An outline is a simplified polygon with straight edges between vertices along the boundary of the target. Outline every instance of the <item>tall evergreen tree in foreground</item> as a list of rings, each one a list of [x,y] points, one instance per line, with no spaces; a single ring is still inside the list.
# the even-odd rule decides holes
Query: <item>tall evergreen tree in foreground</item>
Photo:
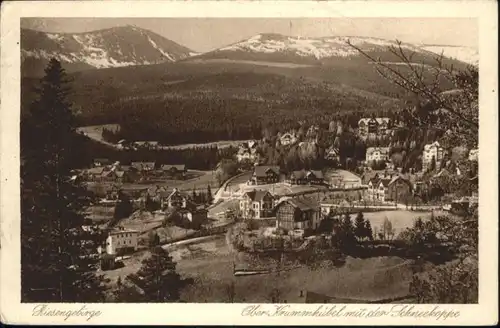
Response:
[[[151,255],[143,260],[142,266],[138,272],[129,276],[129,279],[133,281],[137,286],[143,290],[146,302],[174,302],[179,301],[181,291],[189,282],[189,280],[183,280],[180,275],[176,272],[176,264],[168,252],[161,247],[157,246],[151,250]]]
[[[29,116],[21,122],[21,267],[22,302],[90,302],[103,300],[103,289],[100,277],[96,276],[97,260],[88,256],[96,251],[99,236],[96,229],[83,229],[84,217],[83,212],[91,200],[91,196],[83,186],[70,179],[71,171],[75,166],[78,156],[74,117],[67,97],[69,90],[66,75],[59,62],[52,59],[45,70],[45,75],[41,80],[37,99],[32,105]]]

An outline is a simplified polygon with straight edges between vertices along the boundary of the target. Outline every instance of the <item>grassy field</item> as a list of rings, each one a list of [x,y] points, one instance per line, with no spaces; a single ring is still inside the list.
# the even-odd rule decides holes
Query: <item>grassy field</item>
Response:
[[[280,273],[279,278],[275,273],[259,275],[234,277],[233,266],[240,259],[227,244],[224,235],[222,237],[198,243],[171,248],[169,252],[177,263],[177,270],[184,277],[192,277],[195,283],[182,291],[182,300],[189,302],[247,302],[271,302],[271,291],[278,289],[282,298],[290,302],[300,303],[305,301],[300,295],[300,291],[308,291],[323,294],[331,297],[370,300],[407,296],[412,275],[411,262],[397,257],[379,257],[360,259],[348,257],[343,265],[334,265],[330,262],[323,262],[314,268],[304,266]],[[431,214],[427,213],[404,211],[383,211],[363,214],[375,227],[382,224],[385,217],[390,220],[397,234],[405,228],[411,226],[417,217],[429,218]],[[105,272],[105,276],[114,281],[120,276],[124,279],[126,275],[136,272],[140,266],[140,261],[147,255],[147,251],[135,254],[132,258],[124,260],[125,267]],[[230,291],[234,285],[234,293]]]
[[[202,245],[194,245],[188,250],[174,252],[175,256],[178,261],[178,270],[184,276],[192,277],[196,283],[184,290],[182,297],[186,302],[230,302],[231,298],[236,302],[270,302],[270,292],[275,288],[279,289],[281,296],[289,302],[305,302],[299,298],[300,290],[307,290],[328,295],[333,297],[375,300],[385,298],[405,296],[408,292],[408,284],[411,278],[410,264],[402,259],[394,257],[385,257],[366,259],[347,258],[345,265],[339,268],[332,266],[326,266],[313,269],[307,267],[303,267],[280,273],[279,277],[273,274],[233,277],[233,257],[221,239]],[[234,295],[229,292],[234,283]]]

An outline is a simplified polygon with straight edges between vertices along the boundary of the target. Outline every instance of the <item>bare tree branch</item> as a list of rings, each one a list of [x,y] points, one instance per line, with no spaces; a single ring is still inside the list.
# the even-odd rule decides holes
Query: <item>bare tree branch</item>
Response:
[[[440,79],[444,76],[455,85],[457,85],[455,74],[453,70],[453,66],[447,68],[443,63],[443,54],[436,58],[437,64],[437,68],[431,65],[429,70],[434,72],[434,79],[431,83],[426,82],[425,71],[428,65],[422,62],[419,69],[417,69],[411,59],[415,56],[415,52],[411,52],[409,56],[404,52],[401,41],[397,41],[397,48],[393,46],[389,47],[389,51],[400,59],[411,72],[410,77],[406,76],[383,61],[379,58],[375,59],[367,53],[358,47],[354,45],[348,39],[347,44],[358,51],[361,54],[372,61],[376,66],[376,70],[382,77],[406,90],[425,97],[437,107],[445,110],[451,115],[458,119],[457,125],[460,126],[460,123],[466,123],[473,133],[477,133],[479,127],[476,115],[472,115],[472,118],[464,115],[464,108],[457,108],[457,104],[443,96],[439,84]],[[466,105],[471,103],[473,100],[467,92],[462,92]]]

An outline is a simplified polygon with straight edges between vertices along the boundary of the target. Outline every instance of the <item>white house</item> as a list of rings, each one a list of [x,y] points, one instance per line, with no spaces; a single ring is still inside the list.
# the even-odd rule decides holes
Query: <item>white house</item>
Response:
[[[382,135],[388,134],[391,130],[389,128],[391,121],[388,117],[384,117],[382,118],[363,118],[358,121],[358,132],[360,136],[365,136],[369,134]]]
[[[437,141],[430,144],[426,144],[423,151],[422,158],[422,169],[424,172],[428,171],[431,167],[433,159],[434,159],[435,163],[435,168],[440,168],[441,164],[442,159],[443,161],[444,151],[440,144]]]
[[[136,251],[138,246],[138,241],[139,231],[136,230],[126,229],[122,227],[119,227],[108,232],[108,236],[106,240],[106,253],[111,255],[120,254]]]
[[[388,195],[388,188],[392,178],[380,178],[377,176],[373,177],[368,183],[367,195],[367,199],[371,201],[385,202]]]
[[[259,157],[259,155],[257,151],[257,143],[254,141],[249,141],[240,145],[237,153],[236,156],[238,162],[248,161],[253,162],[257,162]]]
[[[298,139],[296,135],[292,133],[286,132],[288,133],[284,133],[280,138],[280,143],[283,145],[289,145],[294,144],[296,143]]]
[[[340,153],[338,148],[333,146],[330,146],[325,152],[324,158],[328,160],[339,161],[340,161]]]
[[[478,161],[478,151],[480,151],[476,148],[477,149],[471,149],[468,156],[469,161]]]
[[[387,161],[389,158],[389,147],[368,147],[366,151],[366,162],[368,163],[378,161]]]
[[[239,201],[240,210],[244,218],[258,218],[269,217],[272,215],[272,211],[274,203],[274,198],[272,194],[265,190],[252,190],[254,191],[247,192],[243,194]]]

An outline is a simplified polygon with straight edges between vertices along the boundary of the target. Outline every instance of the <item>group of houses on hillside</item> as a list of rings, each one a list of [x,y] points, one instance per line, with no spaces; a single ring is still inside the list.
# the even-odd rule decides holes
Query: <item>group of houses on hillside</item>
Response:
[[[157,150],[162,148],[162,147],[158,141],[139,141],[127,142],[126,140],[122,139],[116,143],[116,147],[119,149],[124,150]]]
[[[319,209],[319,205],[312,200],[304,197],[279,199],[266,190],[255,190],[244,193],[239,200],[239,208],[242,217],[246,219],[255,219],[276,218],[276,228],[281,228],[287,231],[291,231],[313,229],[317,228],[321,217]]]
[[[238,162],[241,162],[258,163],[260,159],[260,154],[258,153],[257,146],[257,142],[253,140],[251,140],[240,144],[240,145],[236,154],[236,158]]]
[[[438,141],[436,141],[428,144],[425,144],[421,155],[422,161],[422,171],[427,172],[431,170],[439,170],[442,166],[446,154],[446,150],[442,147]],[[390,169],[394,169],[394,163],[391,162],[390,151],[390,147],[369,147],[366,149],[365,164],[369,167],[373,167],[377,163],[383,163],[385,168]],[[470,149],[468,156],[469,161],[477,161],[478,157],[478,149]]]
[[[361,187],[361,178],[350,172],[343,170],[331,170],[326,177],[322,170],[315,170],[305,169],[288,172],[284,172],[279,166],[263,165],[256,165],[253,169],[252,175],[247,183],[249,185],[262,185],[278,183],[283,183],[289,185],[308,185],[327,186],[340,189],[345,188],[345,189]]]
[[[366,195],[366,200],[380,202],[389,202],[402,203],[407,202],[413,193],[413,187],[411,182],[407,179],[399,175],[385,175],[381,176],[377,175],[369,180]]]
[[[358,122],[358,135],[364,139],[374,137],[384,136],[390,134],[392,130],[392,122],[389,118],[383,117],[373,117],[369,118],[361,118]]]
[[[99,158],[94,160],[93,167],[82,171],[80,175],[85,181],[100,182],[131,183],[140,180],[146,179],[153,176],[157,177],[162,176],[172,178],[180,179],[184,178],[187,172],[187,169],[185,165],[162,165],[158,167],[156,162],[133,162],[128,165],[124,165],[117,161],[115,162],[105,158]]]

